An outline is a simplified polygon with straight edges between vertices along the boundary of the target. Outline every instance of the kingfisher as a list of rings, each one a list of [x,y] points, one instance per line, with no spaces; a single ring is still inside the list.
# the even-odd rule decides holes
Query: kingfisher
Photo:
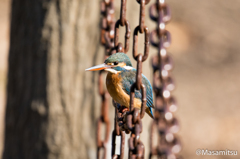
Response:
[[[130,90],[131,86],[135,83],[137,70],[133,68],[130,60],[128,56],[124,53],[117,53],[108,57],[104,62],[105,63],[95,66],[91,67],[85,70],[86,71],[91,71],[104,70],[108,72],[106,79],[106,86],[108,91],[110,95],[116,102],[129,108],[130,102]],[[148,79],[142,74],[142,83],[145,85],[146,89],[146,95],[147,99],[146,106],[147,106],[145,111],[150,117],[154,118],[153,113],[153,98],[152,87]],[[134,108],[135,107],[139,109],[141,108],[142,100],[142,95],[141,90],[135,90],[134,104]]]

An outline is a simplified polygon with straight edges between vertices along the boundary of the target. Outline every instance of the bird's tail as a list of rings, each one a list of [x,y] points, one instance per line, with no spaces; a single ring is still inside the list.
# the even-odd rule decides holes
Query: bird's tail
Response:
[[[146,108],[145,112],[152,118],[154,119],[153,111],[151,110],[154,108],[149,107],[147,108]]]

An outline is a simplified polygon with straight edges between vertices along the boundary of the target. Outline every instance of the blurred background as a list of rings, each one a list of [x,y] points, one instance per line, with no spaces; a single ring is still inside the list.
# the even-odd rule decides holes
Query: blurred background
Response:
[[[6,96],[6,84],[7,64],[7,59],[9,48],[9,36],[10,10],[10,1],[8,0],[1,0],[0,3],[0,154],[2,154],[3,144],[3,138],[4,124],[4,120]]]
[[[0,155],[3,151],[5,138],[6,158],[96,158],[95,136],[96,126],[96,121],[100,113],[100,98],[97,93],[97,73],[84,72],[86,68],[103,62],[104,50],[99,43],[100,1],[90,0],[82,0],[64,1],[66,0],[36,2],[15,0],[12,6],[10,0],[0,0]],[[172,45],[168,50],[172,55],[174,62],[173,76],[177,86],[173,94],[177,98],[179,109],[175,115],[178,119],[181,127],[179,133],[183,147],[181,154],[185,159],[236,159],[240,156],[197,156],[195,152],[199,148],[214,150],[240,150],[240,123],[239,108],[240,98],[240,39],[240,18],[240,1],[212,0],[195,1],[191,0],[167,0],[172,12],[172,21],[166,26],[172,36]],[[130,22],[132,31],[138,25],[139,5],[134,1],[127,1],[127,18]],[[149,153],[149,125],[152,120],[148,117],[143,118],[144,128],[141,139],[145,145],[145,155]],[[13,48],[10,52],[11,56],[10,61],[11,75],[9,84],[13,85],[9,90],[8,99],[6,91],[9,47]],[[150,58],[144,64],[143,74],[152,81]],[[152,31],[155,27],[155,23],[150,20],[147,9],[146,14],[146,23]],[[4,120],[6,104],[9,109],[7,113],[7,130],[4,136]],[[115,0],[116,19],[119,18],[120,1]],[[113,123],[114,109],[111,105],[109,112],[112,131]],[[12,18],[14,25],[10,30],[11,7],[15,9]],[[151,46],[149,58],[156,54],[156,50]],[[136,68],[136,62],[132,59],[131,46],[128,54]],[[13,39],[10,44],[10,31],[11,29]],[[120,29],[120,35],[124,35],[124,28]],[[154,0],[147,5],[148,9]],[[132,36],[131,34],[130,47],[132,44]],[[143,36],[139,42],[143,43]]]

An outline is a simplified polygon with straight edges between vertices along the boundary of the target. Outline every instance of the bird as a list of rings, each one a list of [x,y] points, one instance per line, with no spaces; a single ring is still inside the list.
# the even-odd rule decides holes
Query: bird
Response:
[[[104,62],[105,63],[95,66],[91,67],[85,70],[86,71],[94,71],[103,70],[108,72],[106,79],[106,86],[108,91],[110,95],[116,102],[129,108],[130,102],[130,91],[132,84],[134,84],[136,80],[136,76],[137,70],[133,67],[130,59],[125,53],[119,52],[109,56]],[[145,85],[146,89],[146,97],[147,99],[145,112],[152,118],[154,119],[153,110],[154,107],[153,102],[153,97],[152,88],[151,84],[147,78],[142,74],[142,83]],[[136,90],[135,88],[134,107],[141,109],[142,99],[142,95],[141,90]]]

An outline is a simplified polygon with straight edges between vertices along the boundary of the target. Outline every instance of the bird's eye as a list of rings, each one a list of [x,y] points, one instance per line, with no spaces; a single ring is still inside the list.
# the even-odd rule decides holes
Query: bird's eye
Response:
[[[118,62],[115,62],[112,64],[117,65],[118,65]]]

